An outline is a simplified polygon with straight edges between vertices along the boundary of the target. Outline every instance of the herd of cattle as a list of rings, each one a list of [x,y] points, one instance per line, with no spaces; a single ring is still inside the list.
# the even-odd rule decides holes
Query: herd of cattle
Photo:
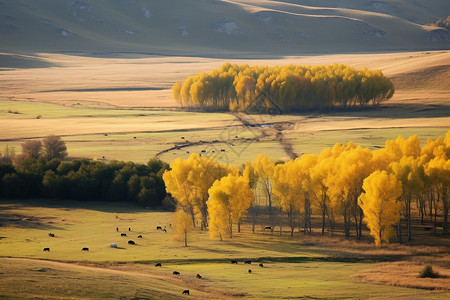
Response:
[[[185,290],[181,293],[184,295],[190,295],[190,291],[189,290]],[[164,229],[160,226],[157,226],[156,229],[165,232],[167,232],[165,228]],[[130,240],[128,242],[129,245],[136,245],[136,241]],[[117,243],[111,243],[110,247],[113,248],[117,248]],[[180,272],[174,270],[172,274],[177,276],[180,275]],[[50,247],[46,247],[42,250],[45,252],[50,252]],[[84,247],[80,250],[83,251],[89,252],[89,248],[88,247]],[[243,264],[248,264],[251,265],[252,264],[251,260],[247,260],[243,262],[245,263]],[[231,260],[231,264],[238,264],[238,260]],[[157,263],[156,262],[155,267],[162,267],[162,263]],[[53,238],[56,235],[53,233],[49,233],[48,236]],[[121,233],[121,237],[127,237],[129,236],[125,233]],[[197,279],[202,279],[202,275],[198,274],[196,276]],[[259,263],[259,267],[264,267],[263,263]],[[252,269],[248,269],[248,274],[252,273]],[[141,234],[136,237],[139,238],[144,238]],[[116,231],[119,232],[119,228],[116,228]],[[128,228],[128,231],[131,232],[131,228]]]

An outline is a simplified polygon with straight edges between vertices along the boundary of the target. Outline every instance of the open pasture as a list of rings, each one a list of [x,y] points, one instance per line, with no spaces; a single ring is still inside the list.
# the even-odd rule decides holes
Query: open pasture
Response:
[[[424,299],[445,299],[450,295],[447,288],[450,278],[442,279],[435,290],[413,288],[415,279],[414,273],[427,263],[433,263],[443,275],[450,275],[448,254],[443,247],[421,248],[393,245],[377,249],[364,241],[357,243],[330,237],[319,238],[296,233],[295,237],[272,235],[258,225],[256,233],[252,234],[249,226],[243,226],[241,233],[237,233],[232,240],[219,241],[209,239],[206,233],[196,230],[188,248],[171,239],[171,213],[150,211],[125,204],[85,203],[53,201],[36,205],[31,202],[13,203],[1,202],[0,275],[0,295],[27,298],[37,297],[90,298],[128,298],[170,299],[181,296],[183,289],[189,289],[192,296],[197,299],[231,299],[235,298],[254,299],[310,298],[355,299],[386,297]],[[408,283],[396,283],[395,279],[404,275],[387,268],[394,258],[402,262],[392,264],[395,269],[408,270]],[[377,276],[382,273],[387,275],[384,282],[377,281]],[[156,230],[156,226],[166,227],[167,232]],[[136,245],[127,245],[128,240],[136,241]],[[117,243],[118,248],[109,247],[112,242]],[[244,264],[244,260],[252,260],[252,265]],[[162,263],[161,269],[153,265],[158,262]],[[235,259],[239,261],[237,265],[229,263]],[[181,272],[179,276],[172,275],[173,271]],[[50,252],[41,251],[45,247],[50,248]],[[90,251],[80,251],[84,247],[88,247]],[[120,233],[126,233],[128,237],[121,237]],[[201,274],[201,279],[195,278],[196,274]],[[261,261],[265,267],[257,266]],[[55,233],[53,238],[47,233]],[[139,233],[143,238],[136,238]]]
[[[111,160],[115,159],[146,162],[155,155],[168,162],[178,157],[187,157],[194,152],[215,157],[219,161],[238,165],[254,158],[262,152],[275,158],[286,160],[293,154],[285,150],[291,148],[294,154],[317,153],[336,142],[345,143],[351,140],[360,145],[374,149],[383,146],[386,139],[417,134],[423,142],[446,132],[450,127],[449,88],[449,51],[334,55],[247,59],[226,59],[195,57],[168,57],[133,54],[72,55],[66,54],[29,54],[34,58],[47,63],[46,67],[38,68],[27,67],[24,55],[15,58],[25,62],[17,68],[4,68],[0,70],[0,150],[7,145],[20,153],[22,143],[28,139],[41,138],[51,134],[60,135],[66,143],[70,158],[84,157]],[[181,81],[194,74],[216,68],[228,61],[239,64],[247,63],[252,65],[319,64],[344,63],[357,68],[381,69],[398,87],[393,98],[381,107],[362,111],[314,113],[274,116],[265,115],[237,116],[226,113],[196,113],[179,111],[178,104],[172,99],[171,88],[174,82]],[[259,124],[264,126],[248,127],[244,126],[242,119],[251,124]],[[282,141],[277,134],[280,129],[282,133]]]

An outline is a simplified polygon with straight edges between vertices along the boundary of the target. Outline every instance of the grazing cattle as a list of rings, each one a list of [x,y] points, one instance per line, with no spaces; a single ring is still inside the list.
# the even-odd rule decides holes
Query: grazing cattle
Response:
[[[271,226],[267,226],[263,229],[266,230],[271,230],[272,229]]]
[[[56,236],[52,233],[47,234],[50,236],[48,237],[54,237]]]
[[[117,246],[118,248],[117,243],[111,243],[110,246],[112,248],[117,248]]]
[[[104,136],[108,136],[107,132],[106,134],[105,132]]]
[[[199,273],[198,275],[197,273],[196,278],[201,279],[202,277]]]
[[[158,226],[157,225],[156,230],[162,230],[162,227],[160,226]]]
[[[244,264],[251,264],[251,261],[249,260],[247,261],[245,261]]]
[[[190,291],[189,290],[185,290],[181,293],[184,294],[189,295]]]
[[[50,248],[44,248],[43,251],[45,251],[50,252]]]
[[[167,230],[165,229],[162,230],[165,232],[167,232]]]
[[[262,262],[261,264],[260,262],[259,267],[264,267]]]
[[[187,151],[185,152],[188,154],[191,152]]]
[[[252,270],[250,269],[249,268],[248,273],[252,273]]]
[[[135,242],[133,240],[129,240],[128,243],[128,244],[133,245],[135,245]]]
[[[126,237],[128,235],[124,233],[121,233],[121,237],[122,236]]]
[[[231,264],[237,264],[239,263],[235,260],[233,260],[232,259]]]
[[[206,153],[206,150],[201,150],[202,153]]]
[[[135,139],[138,138],[134,136],[133,138]]]
[[[181,139],[185,139],[185,137],[181,137]]]
[[[117,228],[116,226],[116,232],[120,231],[119,230],[118,226]]]
[[[142,235],[138,235],[138,238],[143,238]]]
[[[157,263],[156,262],[155,267],[162,267],[161,263]]]
[[[225,152],[225,149],[222,149],[219,151],[224,152]]]
[[[173,275],[179,275],[181,274],[177,271],[173,271]]]
[[[85,247],[81,249],[83,250],[81,251],[89,251],[89,248]]]
[[[129,231],[131,231],[131,228],[128,228]]]

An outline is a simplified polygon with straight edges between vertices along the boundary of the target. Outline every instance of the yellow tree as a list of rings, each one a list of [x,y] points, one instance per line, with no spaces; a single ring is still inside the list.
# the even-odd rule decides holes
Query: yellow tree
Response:
[[[273,190],[273,184],[272,179],[275,166],[272,158],[268,157],[261,153],[256,159],[248,164],[248,166],[257,177],[258,179],[257,183],[261,188],[265,194],[266,202],[268,209],[270,226],[273,234],[274,224],[274,219],[273,200],[272,196]]]
[[[208,212],[206,202],[208,199],[208,190],[216,180],[221,178],[229,173],[236,174],[238,171],[236,167],[229,167],[224,164],[217,164],[213,158],[202,157],[197,154],[193,153],[187,160],[177,159],[170,164],[170,170],[165,171],[163,175],[163,179],[166,185],[166,189],[178,202],[181,206],[191,214],[195,225],[195,219],[200,220],[202,229],[206,229],[208,225]]]
[[[407,240],[410,241],[412,237],[411,232],[411,204],[413,199],[418,198],[420,193],[424,190],[424,183],[425,179],[424,168],[420,162],[420,158],[415,158],[411,156],[404,156],[398,161],[391,163],[390,170],[402,184],[403,192],[400,199],[402,203],[403,213],[406,222],[407,230]],[[401,226],[398,227],[398,235],[400,242],[402,241]]]
[[[240,231],[240,224],[245,216],[253,198],[253,193],[249,185],[248,179],[246,177],[235,174],[230,174],[215,182],[209,190],[209,199],[207,202],[210,219],[210,236],[213,237],[219,236],[221,239],[225,234],[232,238],[233,228],[233,223],[238,223],[238,231]]]
[[[304,199],[305,199],[302,187],[302,182],[303,178],[300,174],[302,170],[299,170],[299,158],[295,159],[282,164],[278,164],[274,169],[273,181],[274,185],[273,193],[278,199],[282,209],[288,216],[288,222],[291,229],[291,235],[292,237],[296,225],[297,215],[301,212],[304,205]]]
[[[395,175],[389,174],[385,171],[376,171],[364,180],[363,187],[365,193],[362,193],[359,199],[359,203],[364,213],[364,220],[370,230],[370,234],[374,237],[376,246],[380,247],[382,240],[389,244],[389,240],[395,233],[393,226],[398,223],[400,216],[400,204],[397,200],[402,194],[402,189],[401,182],[398,181]]]
[[[194,228],[191,218],[183,209],[178,209],[175,214],[172,221],[173,225],[173,237],[175,240],[184,242],[185,247],[187,247],[188,246],[189,236],[190,233]]]
[[[344,218],[344,232],[346,236],[350,236],[350,230],[351,218],[354,217],[356,235],[359,239],[361,236],[362,211],[358,205],[358,198],[362,192],[363,180],[372,173],[373,168],[372,159],[372,153],[369,149],[363,148],[359,146],[355,148],[351,141],[347,147],[336,159],[327,179],[328,194],[330,198],[330,204],[336,212],[340,213]]]

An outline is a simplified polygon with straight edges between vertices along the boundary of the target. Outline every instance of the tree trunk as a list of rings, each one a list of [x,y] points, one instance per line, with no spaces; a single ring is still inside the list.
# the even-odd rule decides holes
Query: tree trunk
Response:
[[[240,230],[241,222],[238,222],[238,233],[242,232]]]
[[[402,235],[401,220],[399,220],[397,226],[397,236],[400,244],[401,242],[402,244]]]
[[[407,241],[411,241],[412,238],[411,233],[411,195],[407,195],[406,208],[407,219],[406,217],[407,224]]]

